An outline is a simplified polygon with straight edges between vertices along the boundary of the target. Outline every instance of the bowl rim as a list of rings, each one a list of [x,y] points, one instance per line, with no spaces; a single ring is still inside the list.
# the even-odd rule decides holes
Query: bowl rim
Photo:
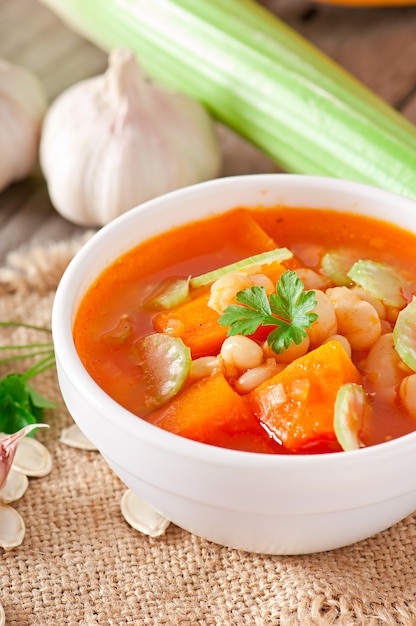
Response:
[[[383,189],[358,182],[313,175],[269,173],[265,174],[248,174],[215,179],[173,191],[143,203],[116,218],[96,232],[81,248],[70,261],[57,287],[52,309],[52,334],[56,354],[57,366],[66,372],[70,370],[73,384],[85,393],[89,402],[111,422],[136,437],[151,445],[170,452],[174,449],[180,455],[209,463],[244,467],[289,468],[295,466],[301,471],[313,467],[339,466],[350,465],[353,459],[354,465],[385,462],[398,455],[414,454],[416,447],[416,431],[392,440],[357,450],[331,453],[294,455],[288,454],[268,454],[227,449],[191,440],[163,430],[141,419],[120,405],[102,390],[85,369],[77,353],[72,336],[72,304],[79,285],[79,277],[91,254],[99,245],[103,246],[129,223],[148,211],[163,213],[173,199],[205,194],[211,191],[215,194],[236,186],[250,187],[254,180],[258,184],[267,186],[271,181],[278,180],[283,189],[297,183],[303,184],[311,190],[324,188],[345,193],[357,194],[362,198],[376,199],[381,196],[385,201],[400,202],[401,210],[412,213],[416,212],[416,201]],[[121,253],[111,257],[114,261]],[[133,246],[126,246],[126,251]]]

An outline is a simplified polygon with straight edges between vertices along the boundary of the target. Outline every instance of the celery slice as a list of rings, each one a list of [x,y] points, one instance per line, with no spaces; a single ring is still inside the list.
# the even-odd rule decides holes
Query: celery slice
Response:
[[[368,398],[362,386],[355,383],[348,383],[341,386],[337,394],[335,405],[334,418],[334,428],[337,439],[344,451],[359,449],[361,445],[359,437],[360,430],[362,429],[364,416],[368,406]]]
[[[388,264],[366,260],[358,260],[352,267],[347,275],[357,284],[367,291],[374,297],[382,301],[385,305],[394,307],[401,308],[406,304],[406,300],[403,294],[403,290],[407,285],[405,279],[401,277],[396,269]]]
[[[258,146],[289,172],[326,175],[373,184],[410,197],[416,197],[416,178],[414,172],[416,157],[416,127],[385,102],[266,9],[252,0],[103,0],[42,0],[77,31],[107,51],[123,45],[134,51],[145,71],[158,82],[189,95],[204,104],[214,116]]]
[[[337,286],[349,286],[353,283],[347,272],[351,269],[355,259],[346,253],[335,251],[330,251],[323,256],[321,262],[321,271],[326,276]]]
[[[195,277],[191,278],[190,283],[190,287],[195,288],[205,286],[210,284],[226,274],[245,270],[255,265],[268,265],[276,261],[281,262],[290,259],[293,255],[289,249],[285,248],[276,248],[276,249],[255,255],[211,271]]]
[[[393,332],[393,339],[395,348],[403,362],[412,370],[416,372],[416,297],[414,296],[411,302],[399,313]]]
[[[189,294],[189,286],[190,278],[183,279],[179,278],[175,279],[171,279],[167,278],[160,283],[156,288],[143,302],[143,308],[147,310],[165,310],[176,306],[185,300]]]
[[[135,363],[139,366],[141,374],[141,382],[144,386],[145,394],[144,406],[138,408],[145,413],[156,409],[162,406],[178,393],[186,380],[192,362],[190,349],[180,339],[164,333],[155,333],[144,337],[135,342],[133,356]]]

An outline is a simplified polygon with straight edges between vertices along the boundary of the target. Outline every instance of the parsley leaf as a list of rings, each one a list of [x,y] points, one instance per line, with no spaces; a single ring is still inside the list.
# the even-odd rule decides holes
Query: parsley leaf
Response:
[[[253,286],[237,293],[236,297],[238,304],[228,306],[219,319],[219,323],[224,326],[229,326],[228,335],[250,335],[255,333],[260,326],[271,326],[275,327],[268,335],[268,343],[277,354],[281,353],[293,343],[299,345],[306,335],[306,330],[318,317],[313,311],[317,303],[314,291],[305,291],[303,283],[294,271],[287,270],[280,278],[276,286],[276,291],[268,297],[263,287]]]
[[[38,358],[36,362],[23,373],[12,372],[0,379],[0,432],[11,434],[28,425],[40,423],[43,419],[45,409],[56,407],[56,403],[52,402],[41,395],[29,384],[28,380],[53,366],[55,362],[53,346],[52,342],[47,341],[28,344],[13,344],[0,346],[0,352],[6,351],[7,355],[0,358],[0,365],[29,358]],[[23,327],[43,332],[50,333],[49,329],[16,322],[0,322],[0,327]]]
[[[246,335],[253,334],[260,325],[267,325],[267,320],[271,321],[268,323],[275,325],[276,320],[272,315],[271,307],[264,288],[257,286],[245,289],[237,294],[237,301],[243,305],[231,305],[227,307],[219,320],[220,324],[225,326],[230,324],[230,330],[229,335],[234,335],[239,334]]]

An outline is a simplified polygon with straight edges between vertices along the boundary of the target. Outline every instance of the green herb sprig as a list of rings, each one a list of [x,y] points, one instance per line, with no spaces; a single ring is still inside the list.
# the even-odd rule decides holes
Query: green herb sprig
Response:
[[[45,409],[55,408],[56,404],[40,395],[28,381],[42,372],[52,367],[55,363],[55,357],[52,340],[24,344],[13,344],[0,346],[0,354],[6,352],[8,356],[0,357],[0,364],[6,364],[25,359],[35,359],[35,363],[23,373],[11,373],[0,379],[0,431],[9,434],[13,433],[28,425],[42,422]],[[0,321],[0,327],[22,327],[51,335],[51,329],[18,322]]]
[[[318,318],[317,314],[312,312],[317,303],[314,291],[306,291],[302,282],[295,272],[288,270],[280,278],[276,286],[276,292],[268,296],[263,286],[253,286],[237,293],[236,299],[239,304],[229,305],[219,319],[219,323],[224,326],[229,326],[228,335],[253,335],[260,326],[267,327],[275,327],[269,334],[267,340],[274,352],[278,354],[289,348],[292,343],[299,345],[306,336],[306,329]]]

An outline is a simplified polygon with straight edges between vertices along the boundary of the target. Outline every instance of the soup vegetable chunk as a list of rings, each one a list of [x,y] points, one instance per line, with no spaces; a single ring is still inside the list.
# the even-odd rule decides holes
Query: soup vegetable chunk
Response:
[[[390,440],[416,430],[416,236],[392,225],[359,215],[326,210],[259,207],[255,209],[240,208],[169,230],[137,246],[110,265],[87,291],[78,309],[73,330],[75,344],[82,362],[97,384],[126,409],[162,429],[206,444],[268,454],[313,454],[357,449]]]

